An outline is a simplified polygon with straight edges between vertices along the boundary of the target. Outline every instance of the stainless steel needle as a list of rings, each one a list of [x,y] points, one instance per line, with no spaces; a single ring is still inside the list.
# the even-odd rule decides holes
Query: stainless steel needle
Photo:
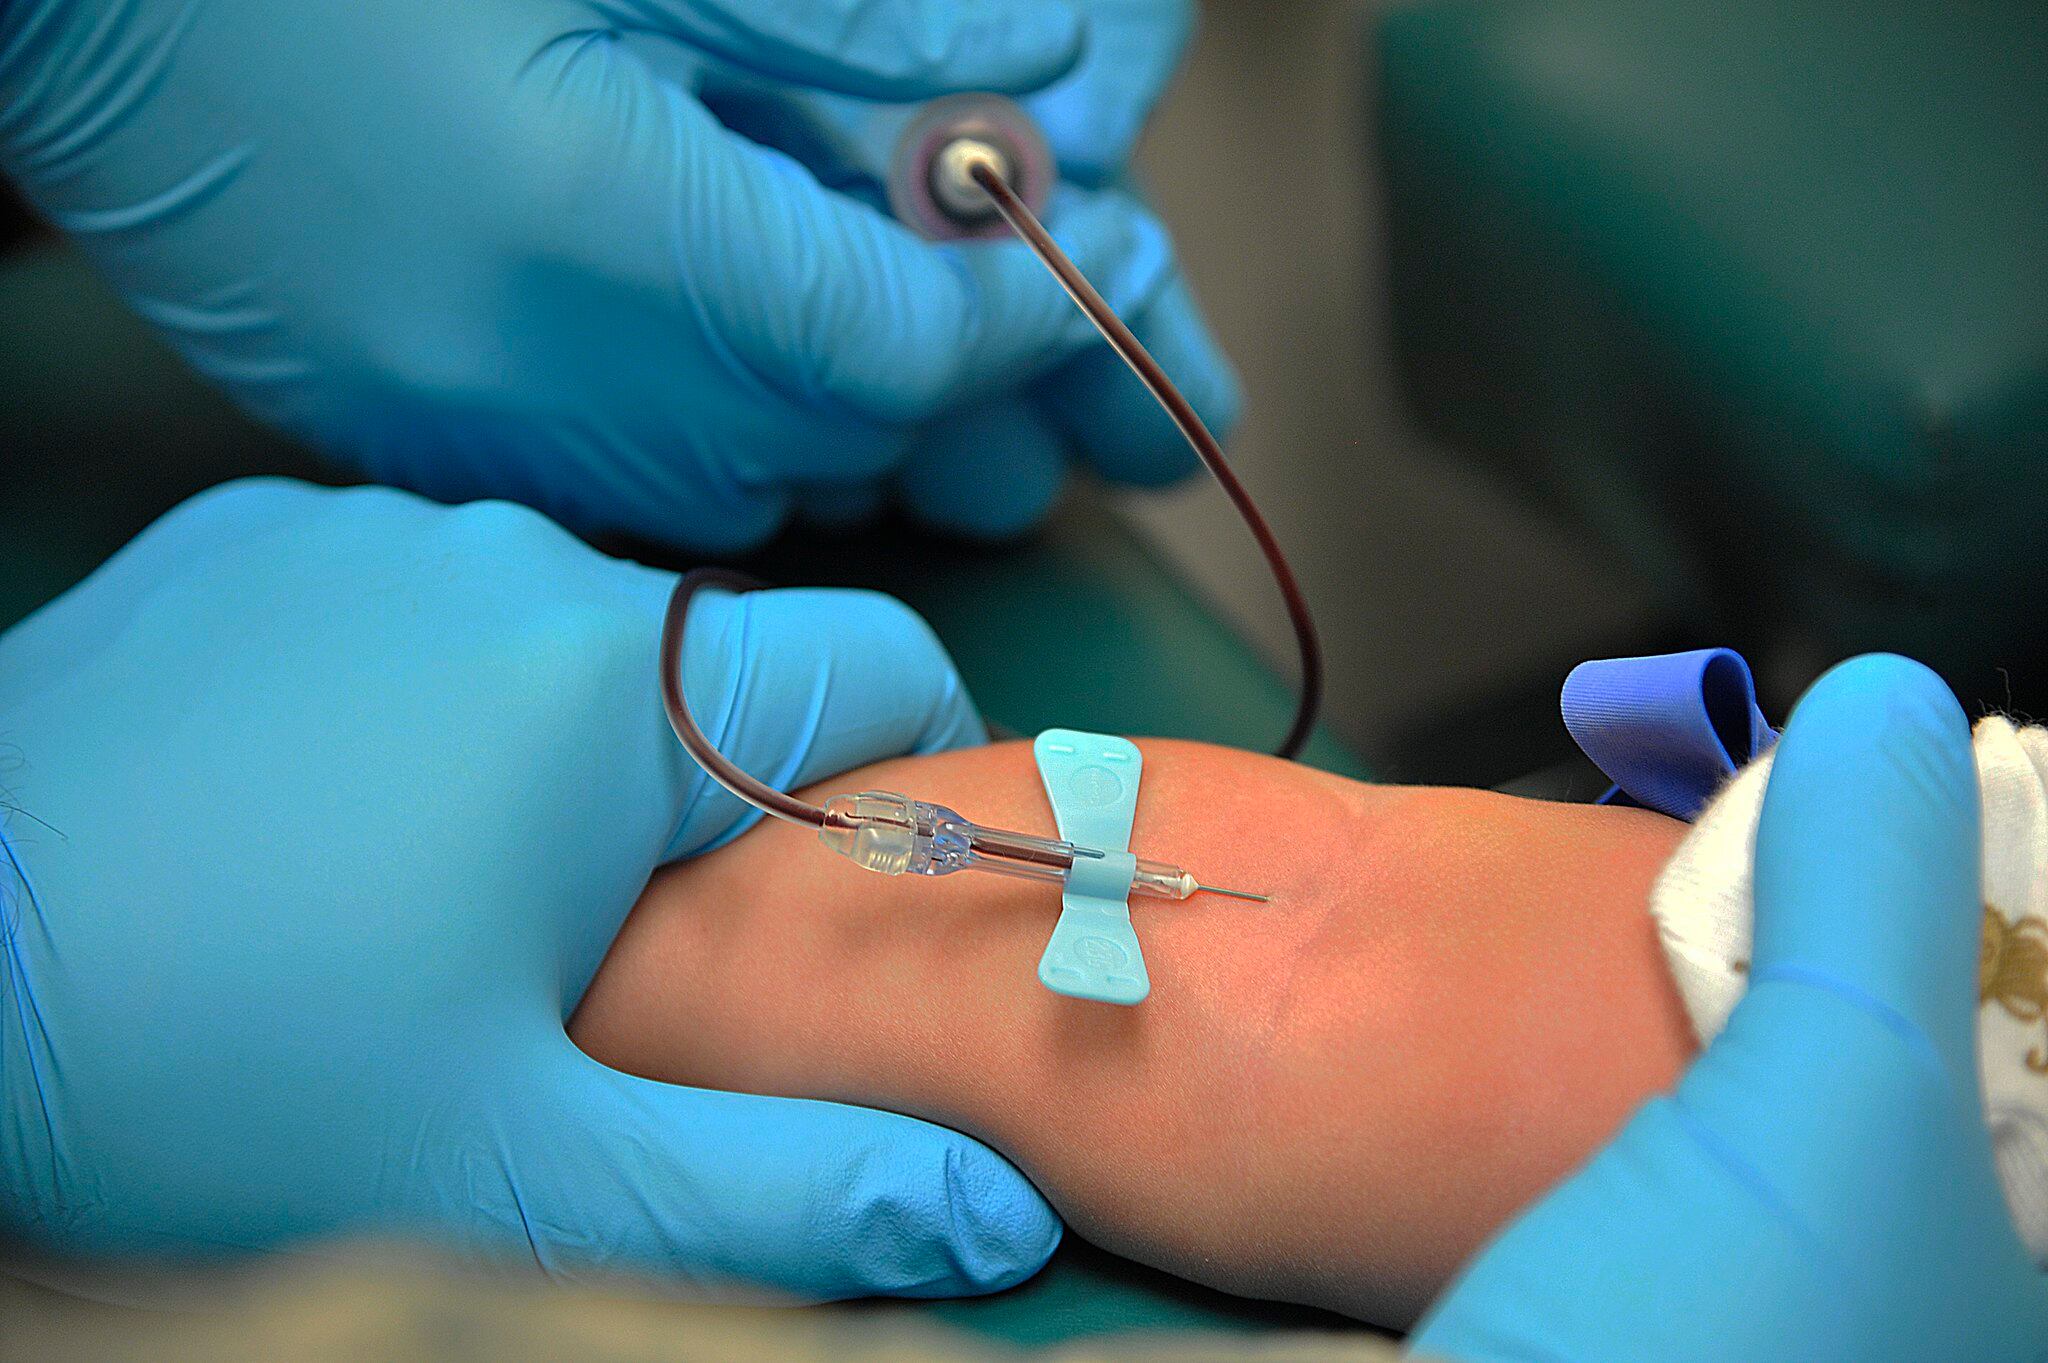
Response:
[[[1270,896],[1205,885],[1196,884],[1195,893],[1210,893],[1250,901],[1264,903],[1270,902]]]

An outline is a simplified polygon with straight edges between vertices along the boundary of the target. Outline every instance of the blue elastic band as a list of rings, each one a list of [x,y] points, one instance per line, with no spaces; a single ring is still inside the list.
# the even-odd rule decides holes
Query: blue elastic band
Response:
[[[1590,661],[1575,668],[1564,684],[1560,702],[1566,727],[1585,754],[1616,784],[1600,803],[1632,803],[1688,821],[1696,817],[1732,773],[1769,749],[1778,737],[1757,706],[1752,670],[1740,655],[1724,648],[1652,656]]]

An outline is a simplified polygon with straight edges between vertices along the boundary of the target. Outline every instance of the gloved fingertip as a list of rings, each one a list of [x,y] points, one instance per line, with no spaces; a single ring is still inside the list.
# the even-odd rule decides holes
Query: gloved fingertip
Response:
[[[1026,101],[1058,157],[1063,180],[1095,188],[1127,176],[1132,149],[1182,60],[1197,25],[1194,0],[1144,0],[1104,8],[1092,34],[1086,63],[1074,77]]]
[[[1946,729],[1949,737],[1967,739],[1968,721],[1952,691],[1936,672],[1918,661],[1895,654],[1875,653],[1852,658],[1830,669],[1813,686],[1798,707],[1868,707],[1877,712],[1866,716],[1890,730],[1902,724],[1931,734]]]
[[[850,623],[879,655],[886,658],[900,697],[916,698],[923,708],[921,722],[904,730],[903,751],[922,755],[986,743],[987,731],[943,640],[923,615],[902,600],[879,591],[852,589],[838,592]]]
[[[1113,353],[1103,349],[1078,356],[1039,384],[1037,391],[1058,426],[1091,468],[1112,481],[1143,487],[1167,486],[1197,471],[1200,462],[1183,435],[1154,398]],[[1151,308],[1132,320],[1133,329],[1220,443],[1228,440],[1242,413],[1243,393],[1237,374],[1204,323],[1184,283],[1177,278],[1164,288]]]
[[[1155,213],[1138,198],[1120,189],[1085,191],[1065,186],[1056,191],[1045,216],[1046,226],[1111,306],[1126,318],[1149,308],[1174,279],[1174,253],[1170,234]],[[1025,253],[1018,262],[1042,274],[1044,268]]]
[[[1041,522],[1057,499],[1067,477],[1064,443],[1027,403],[1004,397],[945,415],[926,429],[916,449],[897,477],[904,509],[922,525],[941,532],[988,543],[1017,538]]]
[[[1065,0],[881,0],[830,0],[825,9],[841,11],[813,17],[811,22],[833,37],[828,51],[844,70],[834,75],[843,92],[897,103],[926,100],[956,93],[985,92],[1019,96],[1041,89],[1071,72],[1082,58],[1088,25],[1079,9]]]
[[[951,1218],[947,1236],[953,1253],[950,1276],[906,1294],[920,1297],[988,1294],[1005,1290],[1032,1277],[1044,1267],[1062,1239],[1063,1225],[1042,1196],[1008,1160],[978,1143],[956,1138],[944,1150],[946,1201]]]
[[[1779,748],[1771,794],[1780,804],[1792,799],[1826,799],[1860,777],[1865,783],[1860,794],[1890,794],[1880,802],[1887,817],[1907,818],[1932,812],[1939,818],[1977,800],[1968,719],[1946,682],[1924,664],[1896,655],[1870,653],[1839,664],[1816,681],[1796,707]],[[1916,789],[1926,803],[1906,801],[1899,797]]]
[[[960,34],[946,60],[934,68],[934,87],[1022,95],[1037,91],[1069,74],[1080,62],[1087,46],[1088,22],[1080,9],[1064,0],[999,0],[993,4],[960,5],[957,0],[948,0],[948,7],[957,6],[962,15]]]
[[[929,753],[986,741],[979,714],[941,638],[923,614],[881,591],[800,587],[786,591],[757,591],[746,599],[759,613],[753,625],[760,639],[803,641],[800,648],[785,644],[777,654],[786,664],[805,649],[821,649],[831,660],[831,682],[840,711],[834,731],[821,731],[791,781],[812,780],[903,753]]]
[[[867,101],[909,103],[959,93],[988,91],[1020,95],[1039,90],[1073,71],[1083,55],[1088,24],[1070,0],[811,0],[808,4],[735,6],[727,0],[593,0],[599,10],[621,20],[623,27],[681,41],[718,59],[781,84],[810,88]]]
[[[1241,378],[1235,366],[1223,352],[1212,333],[1197,317],[1190,322],[1180,346],[1191,356],[1186,370],[1193,393],[1190,398],[1219,441],[1227,440],[1236,429],[1243,416],[1245,396]]]
[[[1968,1053],[1981,915],[1979,793],[1968,723],[1949,688],[1928,668],[1897,656],[1871,655],[1842,664],[1823,676],[1799,703],[1777,748],[1756,836],[1753,989],[1776,978],[1833,992],[1861,1008],[1867,1002],[1925,1031],[1955,1060]]]
[[[875,422],[894,427],[927,423],[968,402],[1016,389],[1101,342],[1095,330],[1024,243],[998,240],[934,245],[917,241],[897,224],[880,224],[868,240],[880,257],[865,264],[920,306],[900,312],[874,312],[872,289],[827,290],[805,301],[808,332],[823,339],[810,349],[833,357],[810,382]],[[1068,257],[1121,316],[1142,313],[1171,276],[1172,252],[1164,230],[1143,207],[1123,193],[1087,193],[1062,186],[1045,215],[1045,225]]]
[[[904,507],[914,521],[928,530],[981,544],[998,545],[1021,539],[1042,523],[1056,501],[1065,481],[1065,470],[1040,468],[1020,471],[1002,490],[989,489],[987,499],[933,497],[929,486],[905,491]]]

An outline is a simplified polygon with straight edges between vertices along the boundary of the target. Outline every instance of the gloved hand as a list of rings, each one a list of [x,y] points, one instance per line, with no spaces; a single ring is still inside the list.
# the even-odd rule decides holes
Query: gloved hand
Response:
[[[1113,351],[1100,344],[1088,347],[1021,392],[1001,394],[934,420],[923,431],[898,480],[902,502],[928,524],[966,534],[1003,535],[1022,529],[1049,508],[1062,485],[1070,451],[1088,468],[1115,481],[1148,486],[1167,483],[1199,467],[1182,436]],[[1192,0],[1076,0],[1088,20],[1089,39],[1081,63],[1070,75],[1021,101],[1045,131],[1066,182],[1130,194],[1129,157],[1146,121],[1178,68],[1196,26]],[[1150,301],[1124,318],[1220,439],[1237,423],[1242,397],[1234,372],[1203,322],[1163,234],[1145,237],[1149,269],[1160,281]]]
[[[1056,0],[301,0],[14,0],[0,7],[0,165],[198,369],[253,410],[376,478],[448,498],[509,495],[586,532],[626,531],[695,546],[742,546],[771,532],[795,491],[863,487],[897,467],[923,424],[975,396],[1010,391],[1099,339],[1020,245],[935,248],[855,199],[823,188],[788,157],[732,132],[710,108],[735,71],[883,100],[917,100],[960,89],[1034,90],[1072,68],[1086,42],[1083,18]],[[1050,224],[1114,305],[1143,314],[1171,273],[1163,231],[1128,195],[1073,190],[1060,196]],[[919,480],[920,497],[1005,507],[1017,497],[1002,483]]]
[[[1952,695],[1929,671],[1896,657],[1870,656],[1837,667],[1800,704],[1780,744],[1758,834],[1752,984],[1725,1028],[1670,1096],[1649,1102],[1601,1154],[1513,1224],[1479,1257],[1418,1330],[1410,1346],[1418,1356],[1482,1363],[1498,1360],[1799,1360],[1803,1363],[1954,1360],[1987,1363],[2048,1358],[2048,1290],[2013,1231],[1991,1161],[1975,1052],[1981,902],[1978,794],[1967,724]]]
[[[1099,344],[1084,349],[1034,383],[957,408],[924,425],[902,468],[857,487],[838,486],[800,491],[799,503],[814,520],[854,520],[893,498],[926,524],[973,537],[1006,537],[1033,523],[1056,500],[1072,457],[1113,481],[1160,485],[1192,472],[1198,464],[1180,434],[1114,352]],[[1130,196],[1128,163],[1135,142],[1181,60],[1195,27],[1192,0],[1074,0],[1088,20],[1088,40],[1081,62],[1070,74],[1020,101],[1046,133],[1069,196],[1075,186]],[[751,132],[801,158],[819,179],[880,204],[896,144],[912,111],[756,81],[725,101],[742,107]],[[1156,282],[1147,302],[1124,309],[1125,319],[1220,438],[1235,424],[1241,401],[1235,374],[1207,331],[1161,233],[1141,238],[1143,276]]]
[[[496,502],[449,509],[397,492],[246,482],[204,495],[166,517],[85,583],[0,639],[0,731],[7,745],[5,831],[19,875],[0,874],[7,970],[0,977],[0,1229],[56,1251],[215,1254],[338,1232],[421,1233],[456,1249],[572,1275],[604,1265],[697,1282],[745,1280],[812,1296],[969,1293],[1012,1283],[1041,1265],[1060,1233],[1043,1201],[1004,1160],[963,1137],[892,1114],[669,1087],[606,1070],[573,1047],[562,1027],[654,867],[728,839],[752,817],[685,759],[663,720],[654,670],[670,575],[602,557],[531,512]],[[982,729],[939,644],[909,610],[865,592],[788,591],[703,599],[686,639],[686,683],[698,716],[742,766],[788,786],[887,755],[979,741]]]

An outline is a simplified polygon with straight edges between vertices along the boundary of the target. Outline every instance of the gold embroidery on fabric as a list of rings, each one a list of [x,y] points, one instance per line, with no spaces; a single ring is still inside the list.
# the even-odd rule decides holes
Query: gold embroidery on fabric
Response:
[[[1980,1004],[1996,1003],[2017,1020],[2030,1023],[2048,1018],[2048,920],[2028,915],[2010,923],[1988,902],[1985,907],[1980,950]],[[2029,1070],[2048,1074],[2048,1047],[2036,1046],[2025,1057]]]

